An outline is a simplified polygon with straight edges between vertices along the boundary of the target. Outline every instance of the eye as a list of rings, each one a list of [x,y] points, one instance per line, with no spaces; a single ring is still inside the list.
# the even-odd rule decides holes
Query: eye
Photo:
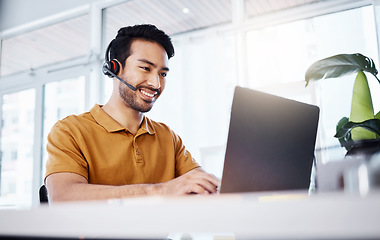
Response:
[[[140,68],[148,72],[150,71],[150,68],[149,67],[145,67],[144,66],[140,67]]]
[[[163,77],[166,77],[167,75],[167,73],[165,72],[159,74]]]

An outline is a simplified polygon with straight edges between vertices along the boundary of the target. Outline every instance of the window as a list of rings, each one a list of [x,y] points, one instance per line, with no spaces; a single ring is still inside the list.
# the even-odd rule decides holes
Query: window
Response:
[[[57,121],[62,119],[68,116],[68,115],[79,114],[85,111],[85,77],[81,76],[82,77],[68,79],[60,81],[52,82],[45,85],[44,92],[44,103],[43,136],[43,153],[42,176],[42,180],[44,177],[45,169],[45,165],[47,158],[46,148],[47,140],[47,136],[51,128]]]
[[[318,148],[331,148],[335,150],[330,152],[329,159],[340,159],[346,151],[340,147],[338,140],[334,138],[336,123],[344,116],[349,116],[350,112],[354,75],[336,79],[331,79],[319,81],[314,84],[315,90],[310,87],[304,88],[304,75],[308,67],[317,60],[337,54],[358,52],[374,59],[378,64],[376,31],[373,10],[372,6],[369,6],[293,22],[252,31],[247,33],[248,62],[248,70],[249,86],[253,88],[262,89],[268,92],[273,92],[294,99],[316,104],[321,107],[319,143]],[[379,102],[380,89],[375,85],[372,89],[373,103]],[[368,78],[369,83],[378,84],[376,80]]]
[[[2,100],[2,120],[3,124],[1,128],[1,147],[0,149],[2,153],[1,157],[0,174],[0,196],[3,202],[10,205],[29,206],[31,203],[32,191],[31,193],[33,173],[33,158],[32,154],[34,145],[34,119],[30,115],[35,110],[35,89],[31,89],[3,95]]]
[[[46,154],[45,155],[46,136],[54,122],[71,114],[77,114],[84,111],[84,105],[90,94],[85,89],[85,79],[94,63],[90,58],[90,17],[81,10],[77,13],[70,13],[71,17],[62,21],[60,17],[49,25],[45,21],[41,27],[37,27],[15,34],[3,36],[1,44],[0,87],[1,106],[0,116],[2,123],[0,139],[2,155],[0,171],[0,186],[1,193],[0,206],[7,205],[14,207],[30,206],[37,203],[38,199],[37,195],[44,173]],[[54,82],[65,77],[64,81]],[[26,91],[20,91],[26,88],[31,89]],[[97,97],[95,92],[92,96]]]

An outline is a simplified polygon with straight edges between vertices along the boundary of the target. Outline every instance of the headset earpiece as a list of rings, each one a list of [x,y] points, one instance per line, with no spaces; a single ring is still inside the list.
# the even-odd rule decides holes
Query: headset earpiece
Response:
[[[114,77],[114,75],[117,75],[120,69],[118,61],[115,59],[114,59],[110,61],[109,58],[110,60],[109,54],[110,56],[110,49],[112,44],[114,40],[112,40],[108,46],[105,53],[105,62],[103,65],[102,70],[103,74],[104,74],[109,77]]]
[[[118,74],[120,68],[118,62],[115,60],[110,60],[112,61],[107,61],[103,64],[102,71],[106,76],[113,77],[113,75],[109,72],[111,72],[116,75]]]

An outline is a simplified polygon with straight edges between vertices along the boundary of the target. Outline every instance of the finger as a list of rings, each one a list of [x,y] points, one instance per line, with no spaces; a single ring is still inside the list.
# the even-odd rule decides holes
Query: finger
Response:
[[[203,188],[210,193],[215,193],[217,192],[217,188],[218,186],[208,181],[204,181],[200,183],[201,187]]]
[[[219,179],[212,174],[210,174],[206,172],[201,169],[198,169],[200,170],[195,173],[197,173],[202,177],[207,179],[207,180],[213,184],[217,187],[219,185],[220,181]]]
[[[187,194],[203,194],[208,191],[204,189],[201,185],[195,184],[190,184],[192,185],[188,185],[189,189],[188,187]]]
[[[204,184],[200,184],[205,187],[208,186],[207,189],[209,190],[213,188],[214,189],[216,189],[219,185],[219,180],[213,175],[206,173],[204,173],[198,176],[197,177],[197,181]]]
[[[217,187],[219,186],[215,186],[212,182],[208,181],[208,179],[202,178],[192,179],[192,184],[196,184],[197,185],[203,189],[203,191],[206,191],[210,193],[216,193],[217,191]]]
[[[213,175],[205,172],[204,175],[205,173],[205,177],[206,179],[217,187],[219,184],[219,179]]]
[[[209,176],[208,180],[216,187],[218,187],[220,183],[220,180],[213,175],[209,174]]]

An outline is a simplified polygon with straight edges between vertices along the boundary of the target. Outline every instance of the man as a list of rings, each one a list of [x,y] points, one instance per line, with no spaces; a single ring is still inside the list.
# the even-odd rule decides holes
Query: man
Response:
[[[168,61],[174,54],[174,49],[170,39],[164,32],[151,25],[137,25],[132,27],[121,28],[116,37],[109,45],[106,55],[106,62],[103,70],[105,74],[113,76],[113,93],[109,100],[104,106],[96,105],[89,111],[78,116],[70,116],[56,123],[49,134],[47,148],[49,156],[46,166],[46,173],[45,182],[49,195],[49,201],[62,201],[119,198],[133,196],[160,194],[205,194],[216,193],[219,182],[214,176],[203,171],[185,148],[180,138],[164,124],[155,122],[144,116],[144,112],[148,112],[164,90],[166,82],[165,78],[169,70]]]

